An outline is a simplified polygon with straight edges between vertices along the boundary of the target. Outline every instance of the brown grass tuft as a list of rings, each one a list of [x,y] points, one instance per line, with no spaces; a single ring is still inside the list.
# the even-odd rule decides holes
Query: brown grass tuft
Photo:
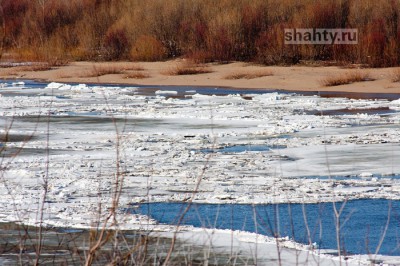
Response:
[[[20,66],[20,70],[28,72],[31,71],[38,72],[43,71],[47,71],[53,69],[53,67],[46,63],[42,63],[44,64],[34,64],[21,67]]]
[[[209,67],[201,64],[197,64],[189,62],[185,62],[185,63],[180,64],[166,72],[165,74],[170,75],[193,75],[211,73],[212,71]]]
[[[51,70],[55,68],[63,66],[68,65],[69,61],[65,60],[54,59],[44,62],[35,62],[31,64],[24,66],[20,67],[20,70],[23,71],[29,72],[30,71],[38,72],[42,71],[46,71]]]
[[[95,66],[95,64],[92,68],[92,69],[87,75],[87,76],[92,77],[97,77],[110,74],[121,74],[123,73],[123,69],[119,68],[120,67],[110,65],[108,66]]]
[[[127,72],[128,71],[142,71],[145,69],[141,66],[136,64],[135,65],[131,65],[123,64],[124,65],[116,64],[107,64],[105,65],[93,65],[92,70],[85,75],[83,76],[88,77],[97,77],[105,75],[116,74],[123,74]]]
[[[244,72],[236,73],[232,73],[224,77],[224,79],[232,80],[241,79],[253,79],[268,76],[272,76],[273,74],[273,72],[269,70],[258,70],[260,71]]]
[[[46,64],[50,67],[59,67],[68,65],[71,62],[67,59],[59,58],[54,57],[56,58],[51,58],[46,60]]]
[[[357,82],[372,81],[376,79],[371,78],[370,74],[367,72],[360,71],[356,71],[354,72],[350,72],[336,76],[331,76],[326,78],[321,81],[321,85],[325,87],[336,86],[349,84]]]
[[[400,82],[400,68],[396,68],[392,71],[391,76],[391,81],[394,82]]]
[[[150,75],[148,73],[140,71],[135,71],[133,72],[128,73],[123,77],[126,79],[141,79],[150,78]]]

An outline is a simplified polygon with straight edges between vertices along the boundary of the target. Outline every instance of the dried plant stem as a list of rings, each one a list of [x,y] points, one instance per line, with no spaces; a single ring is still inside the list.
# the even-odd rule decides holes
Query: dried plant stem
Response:
[[[389,201],[387,214],[387,218],[384,230],[381,236],[377,248],[376,246],[375,254],[375,258],[378,253],[379,252],[384,240],[388,229],[390,224],[391,215],[392,205],[392,201]]]
[[[206,158],[206,160],[203,165],[201,172],[198,175],[195,188],[194,189],[191,196],[187,202],[187,205],[181,214],[177,223],[175,232],[174,233],[170,247],[164,262],[162,265],[167,266],[171,258],[173,250],[174,250],[177,238],[177,234],[185,216],[190,209],[193,203],[196,194],[200,187],[203,178],[205,174],[212,156],[212,154],[209,154]],[[211,120],[213,120],[213,114],[212,110],[210,110],[211,116]],[[216,139],[215,138],[213,144],[214,147],[216,143]],[[213,128],[211,128],[212,133],[214,132]]]
[[[34,265],[40,265],[40,257],[42,252],[43,244],[43,225],[45,206],[46,201],[48,193],[49,185],[49,175],[50,153],[50,121],[52,102],[50,102],[49,110],[47,115],[46,142],[46,153],[45,170],[45,174],[43,178],[43,183],[42,185],[43,189],[41,201],[39,209],[39,225],[37,235],[38,233],[38,244],[36,248],[36,257]],[[53,91],[51,94],[53,95]]]

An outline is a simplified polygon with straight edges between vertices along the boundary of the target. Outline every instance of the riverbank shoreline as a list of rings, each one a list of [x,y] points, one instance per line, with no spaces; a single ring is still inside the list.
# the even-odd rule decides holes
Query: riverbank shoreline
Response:
[[[0,68],[0,78],[5,79],[22,80],[26,79],[69,83],[118,84],[152,86],[195,86],[240,88],[268,90],[297,91],[336,92],[369,93],[391,94],[400,92],[400,83],[395,81],[397,68],[362,69],[331,66],[264,66],[240,62],[236,62],[225,64],[216,64],[212,63],[199,65],[191,63],[183,59],[158,62],[72,62],[64,66],[51,67],[44,64],[30,63],[9,64],[5,67]],[[353,82],[349,84],[334,86],[325,86],[326,80],[342,80],[346,75],[361,74],[366,77],[360,82]],[[177,70],[189,70],[200,72],[196,74],[176,75]]]

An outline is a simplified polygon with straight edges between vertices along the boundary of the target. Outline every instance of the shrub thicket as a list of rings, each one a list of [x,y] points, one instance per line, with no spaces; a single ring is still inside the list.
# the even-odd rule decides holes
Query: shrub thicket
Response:
[[[168,1],[160,0],[129,0],[125,1],[115,0],[100,1],[86,0],[61,1],[57,0],[2,0],[1,5],[2,37],[4,49],[18,55],[25,60],[48,60],[53,57],[75,60],[161,60],[182,56],[189,57],[198,62],[242,60],[267,64],[295,64],[302,60],[314,60],[333,61],[344,64],[355,63],[368,65],[373,67],[396,66],[400,64],[400,38],[399,17],[400,5],[398,1],[390,0],[327,0],[323,1],[309,0],[172,0]],[[359,32],[359,45],[284,45],[284,28],[357,28]]]

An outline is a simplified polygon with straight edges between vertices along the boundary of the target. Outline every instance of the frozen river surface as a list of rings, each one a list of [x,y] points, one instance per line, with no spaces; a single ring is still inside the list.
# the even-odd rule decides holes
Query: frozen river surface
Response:
[[[192,200],[197,203],[228,204],[313,203],[377,198],[400,200],[400,102],[395,94],[386,99],[381,95],[376,99],[361,97],[321,97],[316,95],[217,88],[177,87],[125,87],[96,85],[23,82],[4,82],[0,89],[1,158],[0,219],[4,221],[21,221],[32,224],[37,223],[37,214],[43,194],[43,183],[48,185],[44,215],[45,222],[52,225],[89,226],[98,219],[98,214],[111,206],[116,178],[123,184],[120,202],[121,212],[126,207],[145,202],[179,202]],[[134,225],[141,216],[133,218],[125,215],[125,223]]]

